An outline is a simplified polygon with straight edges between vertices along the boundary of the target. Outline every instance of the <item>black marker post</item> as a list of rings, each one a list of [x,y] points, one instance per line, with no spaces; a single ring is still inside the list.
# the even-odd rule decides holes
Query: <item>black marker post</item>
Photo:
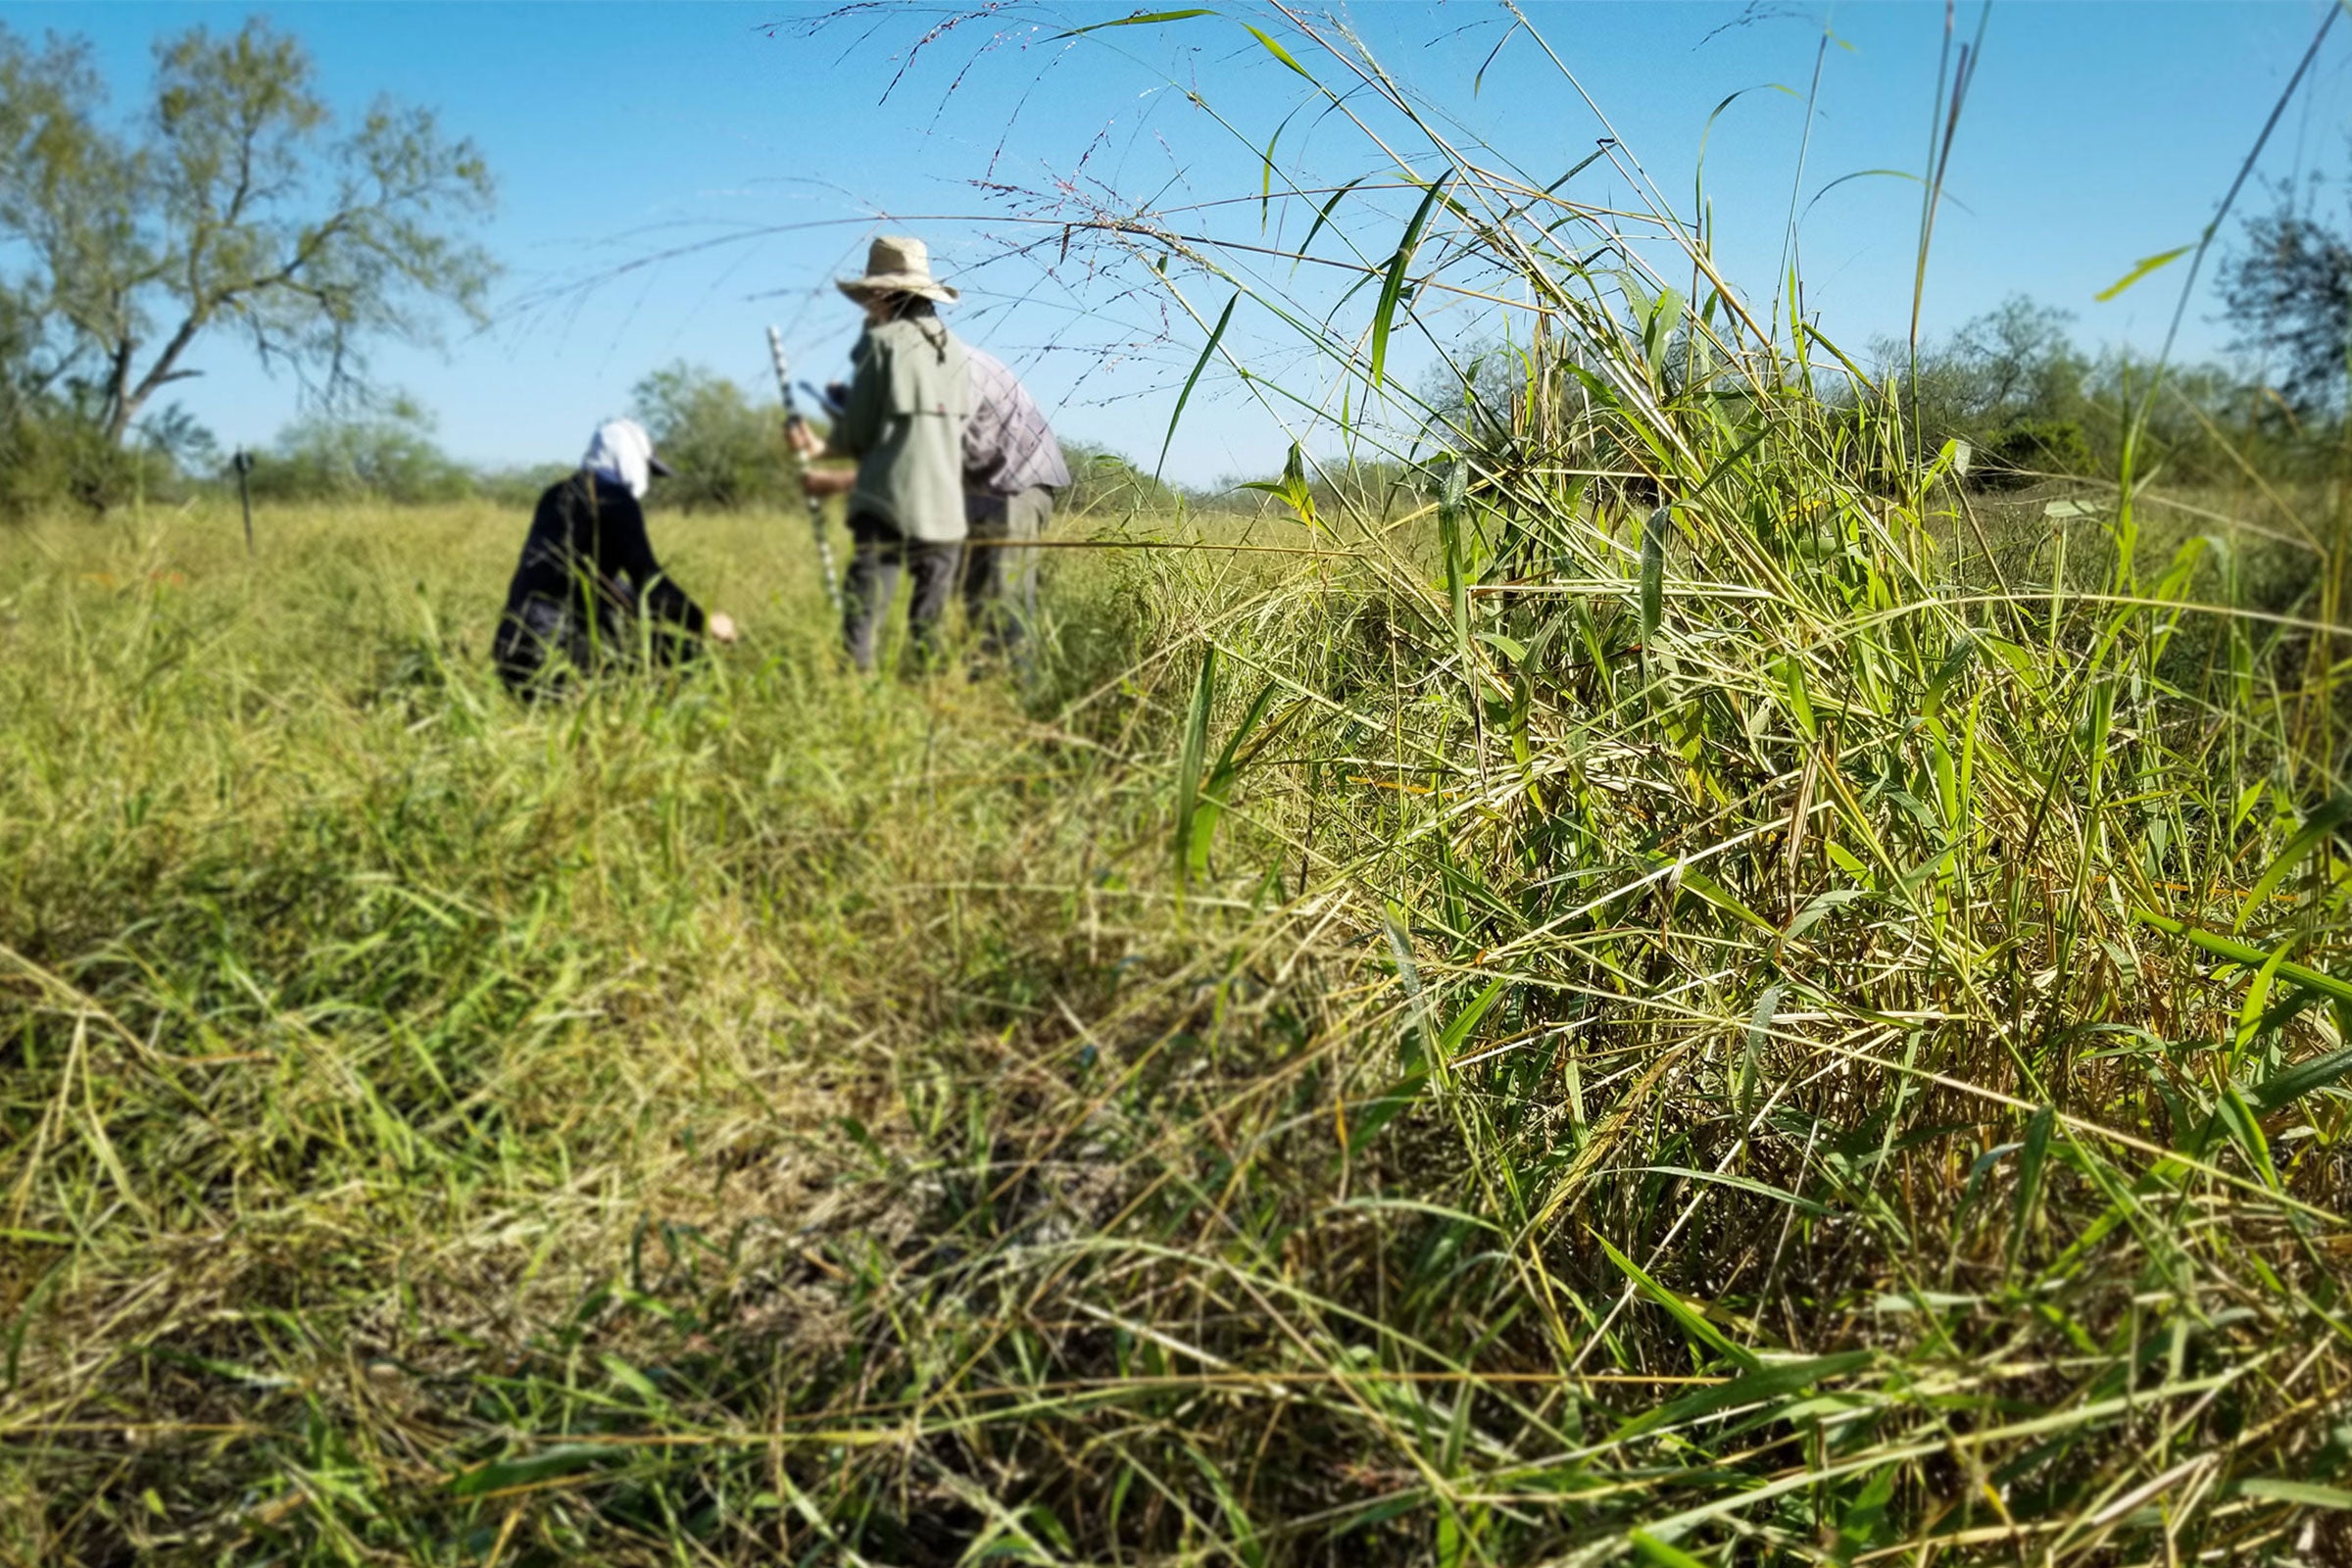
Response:
[[[255,553],[253,527],[248,477],[253,466],[253,459],[250,453],[241,448],[232,455],[231,466],[237,476],[243,519],[244,532],[249,558]]]

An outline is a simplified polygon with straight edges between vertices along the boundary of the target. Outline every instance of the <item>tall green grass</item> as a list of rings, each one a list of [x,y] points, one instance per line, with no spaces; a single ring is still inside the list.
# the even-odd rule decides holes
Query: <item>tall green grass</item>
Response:
[[[1342,110],[1415,164],[1396,244],[1328,329],[1198,236],[1169,280],[1293,321],[1359,412],[1422,301],[1471,286],[1520,303],[1525,373],[1470,440],[1433,451],[1427,408],[1353,418],[1359,452],[1422,466],[1419,498],[1324,483],[1310,438],[1268,519],[1105,519],[1104,538],[1200,548],[1055,553],[1054,644],[1036,684],[859,682],[837,669],[798,529],[763,517],[657,523],[683,581],[746,620],[746,644],[700,678],[523,712],[495,692],[482,650],[519,520],[468,512],[266,517],[254,564],[209,514],[2,535],[0,846],[7,1348],[0,1542],[21,1560],[500,1563],[2330,1563],[2352,1548],[2346,1278],[2345,492],[2205,493],[2173,550],[2155,499],[1988,516],[1904,440],[1898,405],[1819,395],[1834,347],[1745,318],[1661,203],[1654,227],[1699,283],[1667,293],[1653,249],[1583,261],[1605,222],[1443,140],[1348,39],[1294,20],[1282,46],[1301,76],[1361,86]],[[1110,242],[1160,252],[1130,214]]]

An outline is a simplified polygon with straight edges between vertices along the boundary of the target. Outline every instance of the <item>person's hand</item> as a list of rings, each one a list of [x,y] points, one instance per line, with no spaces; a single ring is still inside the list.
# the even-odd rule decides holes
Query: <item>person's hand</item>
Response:
[[[785,421],[784,431],[787,441],[805,458],[812,458],[820,455],[824,450],[825,443],[805,420],[796,416]]]
[[[738,634],[737,628],[731,617],[723,612],[712,612],[707,617],[706,630],[710,640],[723,645],[731,645],[737,640]]]
[[[856,470],[849,468],[808,468],[802,472],[804,488],[809,496],[819,498],[844,494],[854,487],[856,480]]]

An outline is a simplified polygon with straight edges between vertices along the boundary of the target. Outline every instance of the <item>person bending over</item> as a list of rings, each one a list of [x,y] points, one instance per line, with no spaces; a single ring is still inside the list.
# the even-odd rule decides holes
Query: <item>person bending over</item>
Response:
[[[828,443],[797,421],[786,430],[805,457],[854,457],[856,469],[809,469],[803,476],[811,496],[846,494],[855,548],[845,586],[845,640],[851,660],[861,672],[873,669],[877,626],[905,566],[913,580],[907,626],[916,662],[927,664],[935,648],[938,623],[953,596],[966,528],[962,488],[962,445],[972,398],[967,349],[937,318],[935,304],[956,300],[957,291],[932,278],[926,245],[910,236],[883,236],[873,240],[864,276],[837,281],[842,291],[864,308],[866,326],[853,352],[853,380]]]
[[[1003,656],[1025,671],[1037,622],[1039,551],[1031,547],[1047,529],[1057,494],[1071,479],[1059,442],[1039,406],[1010,368],[977,347],[968,349],[974,399],[963,449],[967,539],[961,582],[967,627],[984,655]]]
[[[700,637],[730,644],[737,634],[730,616],[706,612],[662,570],[649,542],[641,501],[654,474],[667,474],[642,425],[616,418],[598,426],[579,468],[542,493],[511,585],[492,650],[502,678],[518,696],[533,697],[566,689],[574,674],[636,662],[643,655],[663,665],[695,658]]]

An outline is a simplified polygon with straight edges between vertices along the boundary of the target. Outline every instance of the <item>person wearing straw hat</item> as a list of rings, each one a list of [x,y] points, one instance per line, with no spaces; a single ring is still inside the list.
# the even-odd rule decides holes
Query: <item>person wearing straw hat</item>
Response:
[[[641,502],[654,476],[669,474],[640,423],[621,417],[604,422],[594,433],[579,468],[547,489],[539,499],[494,639],[493,655],[503,681],[519,696],[534,697],[565,689],[573,674],[631,660],[642,651],[662,664],[694,658],[699,637],[731,644],[737,633],[727,614],[706,612],[662,570],[649,542]]]
[[[837,286],[864,309],[866,327],[852,353],[854,371],[843,411],[822,442],[805,424],[788,424],[787,435],[807,456],[855,458],[855,469],[809,468],[804,477],[811,495],[846,494],[855,549],[845,584],[844,635],[851,660],[860,671],[873,669],[877,626],[904,567],[912,580],[907,628],[917,662],[930,662],[941,617],[955,593],[967,526],[964,508],[962,448],[973,400],[968,352],[938,318],[936,305],[956,300],[957,291],[932,277],[926,245],[914,237],[886,235],[872,240],[864,275],[838,280]]]

